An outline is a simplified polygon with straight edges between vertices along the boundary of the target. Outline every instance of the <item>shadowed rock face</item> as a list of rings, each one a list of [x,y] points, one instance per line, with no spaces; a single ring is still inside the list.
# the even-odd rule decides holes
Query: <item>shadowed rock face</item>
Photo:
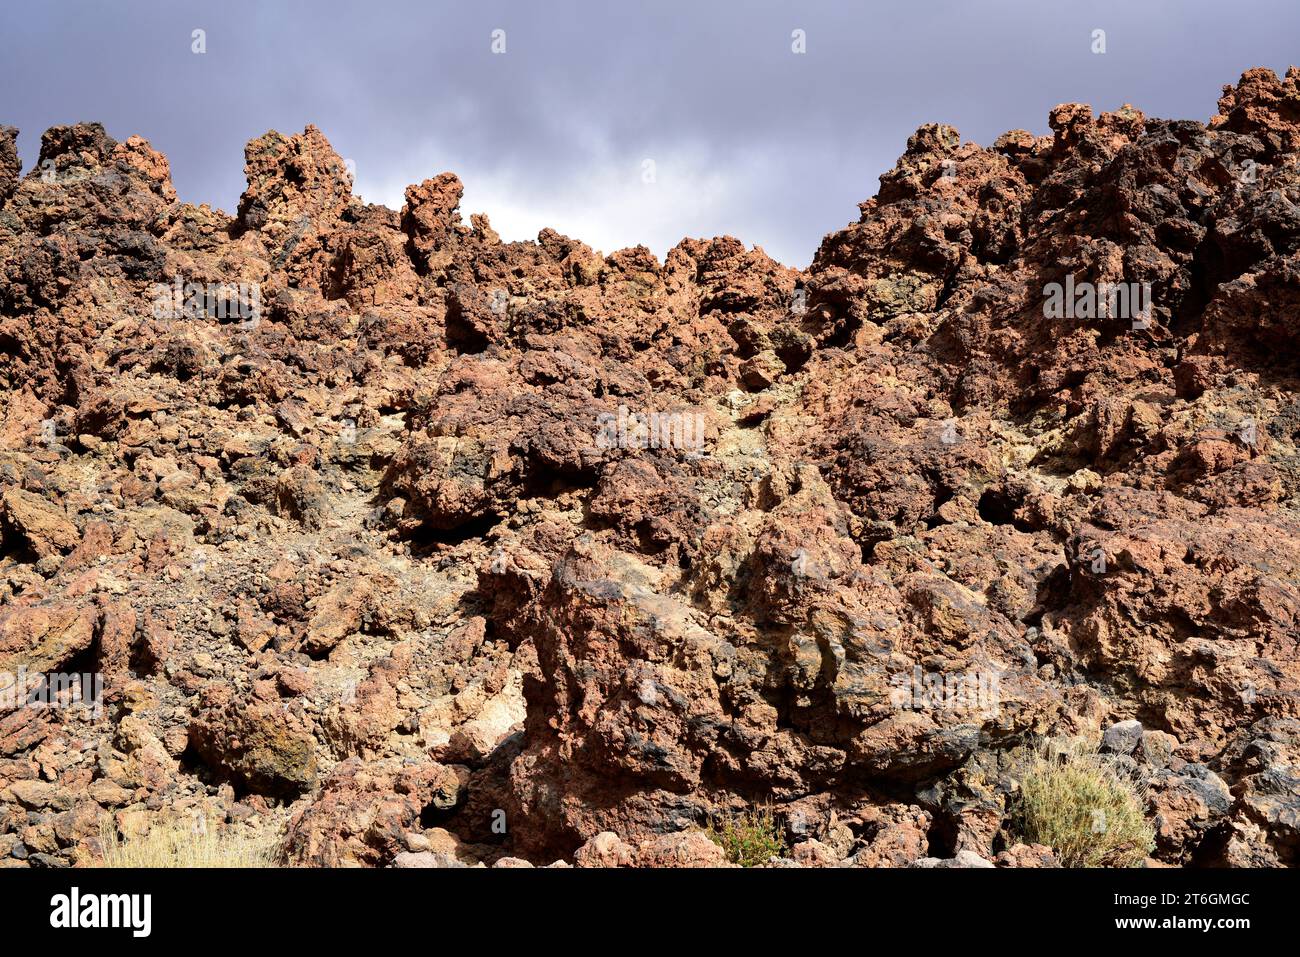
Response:
[[[355,199],[348,170],[318,129],[260,137],[246,148],[247,187],[236,216],[176,201],[166,160],[136,136],[118,144],[96,123],[48,130],[38,166],[21,179],[12,128],[0,128],[0,671],[103,673],[103,716],[78,708],[0,707],[0,858],[15,864],[93,861],[101,818],[135,830],[159,815],[214,814],[232,829],[288,828],[285,854],[299,863],[431,866],[571,858],[582,864],[711,865],[718,850],[690,829],[717,814],[771,802],[800,865],[933,866],[933,857],[1050,866],[1051,850],[1018,844],[1008,825],[1016,746],[1035,736],[1081,735],[1099,742],[1143,782],[1161,862],[1288,866],[1300,849],[1300,72],[1248,71],[1207,125],[1068,104],[1051,111],[1049,138],[1014,130],[984,149],[945,126],[922,126],[854,224],[827,237],[808,271],[792,271],[733,238],[682,241],[661,263],[644,247],[603,254],[547,229],[532,243],[502,243],[483,215],[460,220],[461,182],[448,172],[410,187],[400,213]]]

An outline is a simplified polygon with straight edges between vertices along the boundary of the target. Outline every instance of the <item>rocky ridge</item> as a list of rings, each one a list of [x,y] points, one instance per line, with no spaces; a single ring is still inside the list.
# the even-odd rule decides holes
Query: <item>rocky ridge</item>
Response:
[[[37,166],[23,177],[9,126],[0,140],[0,674],[102,674],[104,708],[0,706],[0,863],[7,866],[95,864],[106,817],[127,835],[180,815],[226,828],[283,832],[283,860],[298,865],[717,866],[724,858],[699,828],[715,817],[770,802],[782,823],[791,866],[1053,866],[1052,849],[1019,843],[1008,822],[1018,744],[1055,734],[1089,737],[1141,781],[1161,865],[1289,866],[1300,846],[1300,71],[1248,70],[1207,124],[1064,104],[1050,112],[1051,137],[1012,130],[986,149],[937,124],[920,128],[855,223],[827,237],[807,271],[789,269],[735,239],[684,240],[661,262],[644,247],[603,254],[549,229],[531,243],[503,243],[483,215],[460,219],[461,182],[448,172],[408,188],[400,212],[357,200],[345,164],[318,130],[261,136],[246,147],[247,188],[234,215],[177,201],[167,161],[139,136],[117,143],[96,123],[47,130]],[[1151,307],[1140,316],[1045,317],[1044,289],[1064,282],[1143,285]],[[970,678],[995,699],[944,707],[915,690],[951,687]]]

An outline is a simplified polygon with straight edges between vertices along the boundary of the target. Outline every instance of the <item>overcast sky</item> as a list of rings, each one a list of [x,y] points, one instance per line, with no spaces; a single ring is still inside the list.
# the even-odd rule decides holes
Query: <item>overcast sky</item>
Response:
[[[25,169],[36,161],[41,131],[52,125],[98,119],[119,140],[138,132],[169,157],[180,198],[233,210],[243,187],[243,145],[270,128],[291,134],[314,122],[356,169],[356,191],[366,200],[400,208],[404,186],[450,169],[466,183],[462,214],[484,211],[505,239],[530,239],[548,225],[606,252],[643,242],[661,256],[684,236],[734,235],[791,265],[806,266],[824,234],[852,221],[920,123],[947,122],[981,145],[1017,127],[1045,134],[1048,110],[1059,102],[1084,101],[1102,111],[1130,101],[1151,115],[1206,120],[1223,86],[1256,64],[1281,72],[1300,55],[1300,3],[1295,0],[856,0],[681,0],[578,2],[559,0],[366,0],[295,2],[228,0],[46,0],[0,6],[0,123],[18,126]],[[206,31],[206,54],[191,52],[196,28]],[[795,29],[805,31],[806,54],[791,52]],[[1092,53],[1095,29],[1106,31],[1106,53]],[[505,53],[492,53],[492,32],[505,30]]]

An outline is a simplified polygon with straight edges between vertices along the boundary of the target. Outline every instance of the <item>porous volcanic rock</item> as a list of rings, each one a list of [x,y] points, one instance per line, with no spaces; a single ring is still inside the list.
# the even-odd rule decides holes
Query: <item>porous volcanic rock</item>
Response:
[[[6,866],[93,862],[101,819],[132,833],[197,807],[279,837],[285,862],[326,866],[723,866],[709,824],[768,806],[784,847],[773,866],[1057,867],[1058,855],[1014,832],[1019,746],[1046,736],[1084,737],[1138,782],[1155,835],[1154,864],[1289,867],[1300,851],[1300,71],[1248,70],[1206,124],[1066,103],[1050,111],[1048,137],[1014,129],[983,148],[943,125],[921,126],[853,223],[827,236],[808,270],[790,269],[734,238],[685,239],[661,261],[643,246],[605,254],[547,228],[532,242],[503,242],[482,214],[461,221],[461,180],[445,171],[408,188],[401,211],[364,203],[321,130],[266,134],[246,147],[247,188],[234,215],[177,200],[167,160],[137,136],[118,142],[92,122],[47,130],[37,166],[22,175],[12,127],[0,128],[0,693],[19,672],[102,674],[101,709],[56,692],[0,698],[0,853]],[[1122,288],[1122,299],[1054,312],[1051,290]]]

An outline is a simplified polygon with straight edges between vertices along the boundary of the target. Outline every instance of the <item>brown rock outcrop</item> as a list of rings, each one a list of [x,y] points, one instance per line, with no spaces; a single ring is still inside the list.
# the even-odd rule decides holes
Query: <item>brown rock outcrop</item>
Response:
[[[605,254],[548,229],[533,242],[503,242],[481,214],[461,219],[462,182],[446,172],[409,187],[400,212],[352,196],[349,167],[317,129],[257,138],[246,149],[247,186],[235,215],[178,201],[167,161],[138,136],[117,142],[95,123],[47,130],[37,166],[22,177],[11,127],[0,139],[0,672],[88,671],[105,677],[103,714],[13,700],[0,713],[0,845],[16,861],[84,861],[101,811],[137,826],[150,814],[202,805],[288,827],[283,858],[296,864],[385,866],[722,866],[727,856],[702,830],[717,819],[771,804],[785,866],[1056,867],[1058,855],[1015,832],[1016,748],[1037,736],[1084,736],[1140,784],[1160,864],[1288,867],[1297,863],[1300,669],[1300,301],[1300,99],[1295,72],[1247,71],[1207,124],[1065,103],[1050,112],[1051,137],[1012,130],[985,149],[943,125],[921,126],[853,223],[827,236],[808,270],[790,270],[732,237],[684,240],[661,261],[643,246]]]

